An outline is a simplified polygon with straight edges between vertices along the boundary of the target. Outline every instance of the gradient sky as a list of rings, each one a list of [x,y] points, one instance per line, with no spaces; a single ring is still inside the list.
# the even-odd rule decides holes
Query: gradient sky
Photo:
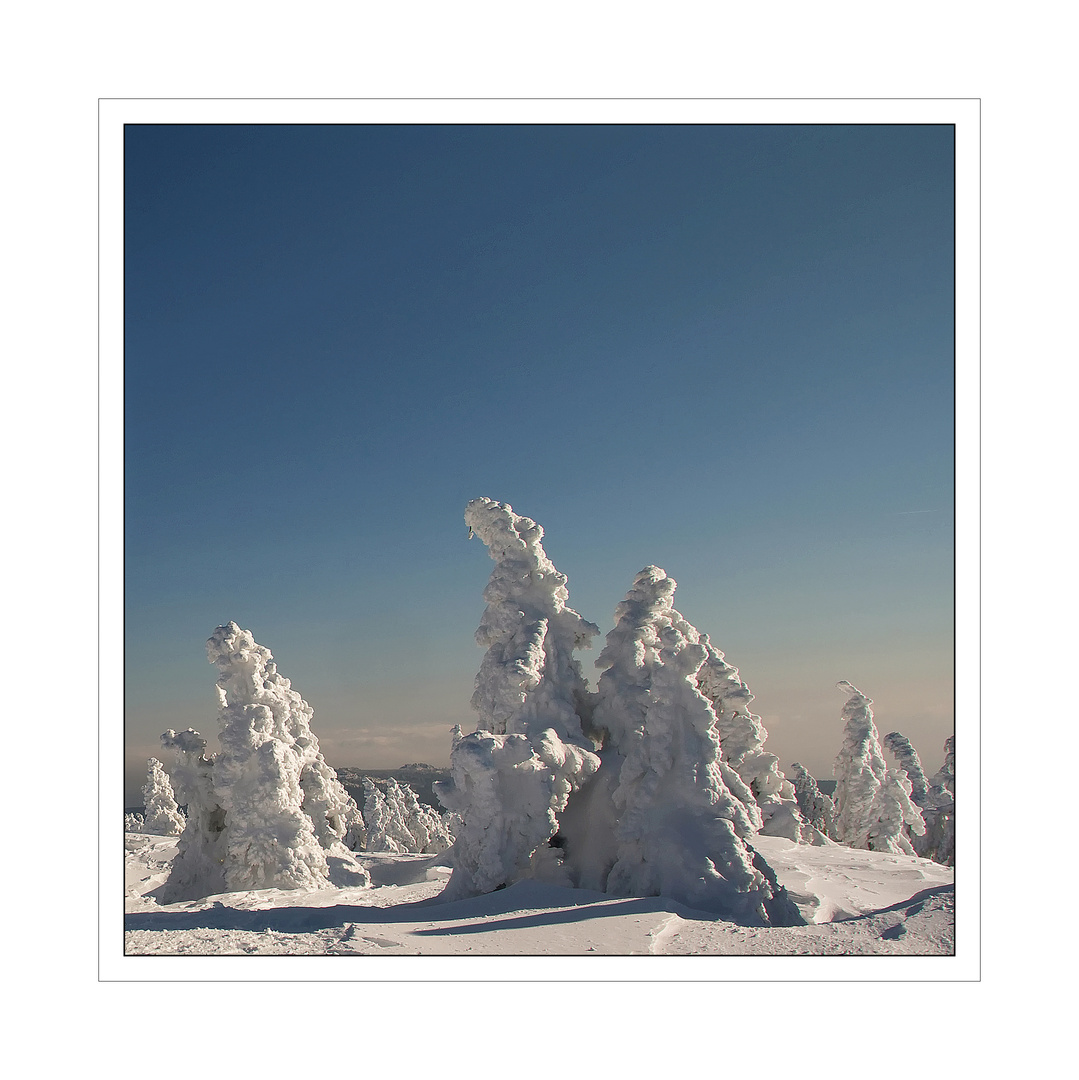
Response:
[[[215,674],[203,645],[217,624],[233,619],[252,632],[315,710],[313,726],[330,765],[383,768],[418,760],[446,764],[452,724],[475,729],[469,700],[482,653],[473,640],[492,563],[462,521],[465,503],[480,495],[507,502],[545,527],[545,550],[569,580],[570,604],[606,633],[636,571],[655,562],[678,581],[675,606],[740,668],[770,735],[766,748],[826,779],[842,739],[840,678],[873,697],[879,730],[906,733],[933,773],[953,728],[953,129],[949,126],[219,126],[127,126],[125,150],[126,804],[133,805],[163,729],[195,727],[216,744]],[[601,639],[580,658],[593,687]]]

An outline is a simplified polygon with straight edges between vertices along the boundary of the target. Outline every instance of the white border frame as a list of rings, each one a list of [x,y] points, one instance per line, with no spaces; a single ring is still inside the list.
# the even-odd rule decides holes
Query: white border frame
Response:
[[[238,981],[441,982],[458,981],[607,982],[848,981],[852,982],[981,981],[980,512],[980,101],[967,99],[408,99],[100,99],[99,107],[99,642],[123,641],[123,128],[126,123],[445,124],[661,123],[666,124],[956,124],[956,733],[959,749],[963,811],[956,822],[958,847],[956,953],[954,957],[360,957],[215,957],[123,957],[123,861],[118,837],[123,798],[123,656],[99,649],[99,904],[98,981]]]

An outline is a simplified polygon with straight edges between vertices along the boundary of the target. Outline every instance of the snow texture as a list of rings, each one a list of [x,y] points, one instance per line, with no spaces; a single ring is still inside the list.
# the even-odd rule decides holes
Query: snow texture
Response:
[[[157,758],[149,758],[148,763],[148,777],[142,791],[145,811],[144,831],[151,834],[167,836],[180,835],[184,828],[185,820],[177,805],[169,777],[162,764]]]
[[[451,779],[435,787],[443,806],[460,815],[462,823],[453,848],[454,871],[447,889],[447,899],[489,891],[524,877],[559,875],[560,853],[549,845],[569,798],[599,769],[600,760],[582,728],[581,715],[591,713],[590,694],[573,651],[589,646],[599,629],[568,606],[567,578],[556,570],[542,548],[543,529],[531,519],[515,514],[509,505],[482,498],[469,502],[464,515],[471,532],[484,542],[495,565],[483,594],[486,605],[475,639],[486,651],[477,676],[472,704],[479,714],[478,730],[470,735],[455,735],[451,756]]]
[[[807,822],[825,836],[832,839],[836,838],[834,821],[835,809],[832,799],[820,790],[815,778],[798,762],[791,765],[796,800],[801,814]]]
[[[765,862],[738,834],[749,830],[744,805],[729,792],[719,768],[720,749],[712,703],[698,689],[697,676],[708,655],[706,647],[671,622],[659,632],[643,721],[628,743],[613,801],[619,816],[615,825],[616,858],[605,883],[607,893],[626,896],[665,896],[736,922],[779,925],[802,921]]]
[[[911,799],[919,807],[925,807],[928,794],[928,784],[917,752],[908,739],[899,732],[891,732],[885,736],[884,744],[906,774],[911,784]]]

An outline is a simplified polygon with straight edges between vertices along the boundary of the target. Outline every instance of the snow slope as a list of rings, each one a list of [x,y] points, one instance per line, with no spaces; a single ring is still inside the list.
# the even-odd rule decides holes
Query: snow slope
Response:
[[[299,891],[270,889],[225,894],[161,906],[152,896],[167,874],[177,838],[126,834],[125,955],[481,956],[802,955],[835,956],[897,954],[946,957],[954,952],[954,871],[927,860],[829,845],[798,845],[782,837],[756,836],[755,841],[808,922],[802,927],[743,927],[660,897],[618,898],[601,893],[524,881],[494,893],[446,903],[438,902],[450,872],[445,856],[359,854],[372,876],[372,887]]]

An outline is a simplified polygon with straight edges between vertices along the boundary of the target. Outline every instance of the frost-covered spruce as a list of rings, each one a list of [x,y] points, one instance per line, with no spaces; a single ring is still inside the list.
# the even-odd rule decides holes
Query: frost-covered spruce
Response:
[[[886,769],[871,708],[872,702],[848,681],[841,681],[836,686],[848,695],[842,714],[845,723],[844,742],[832,768],[837,782],[834,795],[836,839],[851,847],[868,848],[870,830],[875,824],[874,808],[886,776]]]
[[[398,802],[389,800],[370,778],[362,777],[365,798],[363,812],[367,835],[367,851],[372,852],[399,853],[411,851],[411,836],[407,829]]]
[[[723,653],[714,647],[705,636],[702,640],[708,656],[697,679],[701,691],[711,702],[716,714],[723,762],[731,767],[751,794],[748,802],[755,802],[761,817],[760,832],[766,835],[784,836],[797,842],[818,840],[798,809],[795,788],[780,770],[778,757],[763,749],[768,733],[759,717],[748,709],[753,695],[735,667],[727,662]]]
[[[444,821],[436,810],[420,802],[417,794],[407,783],[399,784],[391,776],[388,780],[388,787],[392,785],[401,804],[406,828],[412,839],[412,850],[419,854],[438,854],[449,848],[453,842],[453,838],[446,829]]]
[[[144,831],[151,834],[162,835],[180,835],[186,822],[177,805],[169,777],[161,762],[155,758],[149,758],[148,763],[148,777],[142,791],[145,811]]]
[[[884,780],[875,800],[871,815],[874,820],[868,829],[866,847],[870,850],[914,855],[915,850],[907,833],[907,826],[917,837],[925,834],[925,826],[921,812],[911,799],[911,783],[903,768],[887,769]]]
[[[205,738],[196,730],[190,728],[180,732],[170,729],[161,735],[162,747],[174,758],[171,779],[177,801],[186,805],[186,819],[167,880],[161,891],[162,902],[169,903],[221,893],[227,890],[224,872],[225,848],[225,811],[218,798],[213,781],[213,768],[216,755],[207,755]]]
[[[891,753],[907,776],[911,784],[911,800],[919,807],[925,807],[928,793],[928,784],[917,752],[908,739],[899,732],[891,732],[884,737],[884,745]]]
[[[124,823],[125,832],[143,833],[144,819],[143,815],[134,813],[125,814]]]
[[[483,498],[470,501],[464,515],[471,532],[484,542],[495,565],[483,594],[487,605],[475,638],[486,651],[477,676],[472,704],[479,714],[478,731],[456,739],[451,754],[451,780],[437,785],[439,801],[463,820],[453,848],[454,870],[444,896],[448,898],[486,892],[525,876],[548,875],[559,860],[556,851],[547,846],[569,799],[600,767],[593,742],[583,732],[581,714],[590,712],[590,696],[574,651],[588,646],[599,629],[568,606],[567,578],[556,569],[542,548],[543,529],[532,520],[514,513],[511,506]]]
[[[603,736],[605,749],[613,749],[624,758],[641,736],[648,707],[653,673],[661,663],[662,634],[669,628],[676,628],[691,644],[702,644],[709,658],[719,654],[710,644],[707,635],[702,635],[672,605],[677,583],[660,567],[648,566],[637,574],[630,592],[616,608],[614,629],[607,635],[606,644],[595,664],[604,671],[600,677],[594,712],[594,724]],[[721,747],[718,765],[725,785],[745,809],[734,821],[740,835],[745,837],[759,830],[763,821],[754,796],[737,773],[723,758]],[[708,660],[697,674],[697,689],[708,698],[708,693],[700,681],[708,672]],[[717,718],[715,737],[721,742]]]
[[[257,644],[250,633],[231,623],[217,628],[207,645],[208,659],[217,666],[221,750],[214,763],[213,785],[226,814],[225,878],[228,890],[317,888],[328,884],[329,874],[325,854],[315,834],[313,822],[302,810],[304,794],[299,782],[303,766],[302,747],[296,746],[300,710],[286,681],[279,681],[269,650]]]
[[[796,762],[791,767],[795,795],[800,812],[805,820],[825,836],[831,838],[835,837],[834,820],[835,809],[832,799],[820,790],[816,781],[804,766]]]
[[[363,777],[365,796],[364,813],[368,831],[367,851],[398,853],[437,854],[447,849],[454,842],[441,816],[432,808],[421,803],[415,791],[407,784],[400,784],[392,777],[385,779],[383,791],[369,777]]]
[[[217,628],[207,644],[208,659],[217,667],[221,750],[213,765],[213,785],[226,814],[225,877],[229,891],[271,888],[317,888],[332,884],[369,885],[369,876],[341,841],[348,828],[349,797],[323,760],[310,727],[313,710],[278,672],[270,651],[254,641],[252,634],[232,622]]]
[[[954,736],[949,736],[945,743],[945,759],[941,769],[929,780],[926,807],[924,814],[926,822],[926,832],[924,836],[915,839],[914,844],[918,854],[949,866],[955,864],[955,783]]]
[[[565,845],[565,860],[580,887],[602,890],[618,853],[613,835],[618,812],[612,800],[626,758],[644,737],[654,671],[660,666],[661,634],[673,626],[691,643],[700,644],[701,636],[672,606],[677,583],[659,567],[647,566],[636,575],[631,589],[615,609],[615,625],[606,638],[606,644],[595,664],[601,671],[593,716],[593,726],[603,742],[600,773],[580,798],[581,805],[568,808],[562,822]],[[735,771],[717,755],[714,759],[727,790],[741,803],[732,821],[738,834],[746,839],[758,830],[762,820],[754,798]]]
[[[639,736],[630,743],[613,798],[618,814],[615,832],[617,858],[607,878],[607,891],[615,895],[662,895],[735,921],[779,925],[801,922],[800,916],[765,861],[744,842],[735,823],[746,810],[727,788],[720,773],[716,718],[710,702],[697,688],[697,675],[707,656],[705,645],[692,641],[672,624],[659,633],[658,649]]]

